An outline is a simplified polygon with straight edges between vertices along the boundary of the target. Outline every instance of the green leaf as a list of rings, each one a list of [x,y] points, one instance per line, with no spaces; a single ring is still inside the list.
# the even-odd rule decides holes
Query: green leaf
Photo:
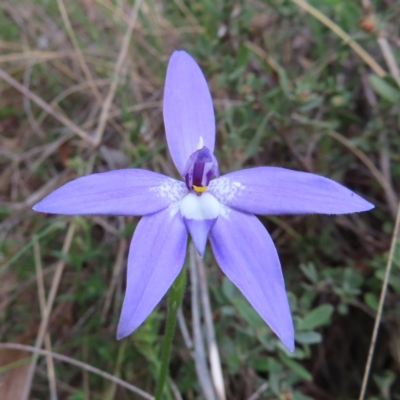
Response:
[[[318,274],[314,264],[311,262],[306,264],[301,264],[300,267],[301,270],[308,279],[314,284],[318,282]]]
[[[400,91],[396,88],[391,85],[388,81],[376,75],[370,75],[369,80],[372,86],[376,93],[386,100],[394,104],[400,103]]]
[[[316,308],[307,314],[299,323],[297,327],[298,330],[312,330],[318,327],[328,324],[330,321],[334,308],[331,304],[325,304]]]
[[[232,282],[228,279],[224,277],[222,284],[222,290],[224,294],[228,300],[232,300],[234,296],[235,292],[235,287]]]
[[[259,359],[255,359],[252,363],[253,368],[258,371],[263,372],[268,372],[270,371],[269,364],[269,359],[267,358],[257,358]]]
[[[232,302],[242,318],[248,323],[250,327],[256,330],[265,327],[265,322],[248,302],[248,301],[243,298],[235,298]]]
[[[310,397],[301,393],[301,392],[295,390],[294,392],[293,390],[293,400],[312,400],[314,399]]]
[[[291,98],[291,90],[289,80],[285,70],[283,68],[279,67],[277,72],[278,72],[279,79],[279,83],[282,90],[285,96],[289,99]]]
[[[246,149],[246,159],[250,158],[256,154],[259,150],[261,141],[266,133],[266,127],[269,120],[272,114],[273,113],[268,113],[268,114],[264,116],[264,117],[251,140],[250,141]]]
[[[377,310],[379,305],[379,300],[375,293],[369,292],[365,294],[364,299],[365,303],[373,310],[375,311]]]
[[[300,377],[305,380],[310,381],[312,380],[312,376],[301,364],[294,360],[288,357],[282,353],[281,352],[279,356],[284,365],[285,364],[288,367],[296,374]]]
[[[303,344],[309,344],[320,343],[322,339],[321,334],[317,332],[313,331],[307,331],[305,332],[298,332],[296,335],[296,342]]]
[[[398,293],[400,293],[400,278],[396,276],[392,275],[389,277],[389,281],[388,284]],[[376,271],[375,275],[378,279],[382,281],[384,280],[385,272],[384,270],[378,270],[380,271]]]

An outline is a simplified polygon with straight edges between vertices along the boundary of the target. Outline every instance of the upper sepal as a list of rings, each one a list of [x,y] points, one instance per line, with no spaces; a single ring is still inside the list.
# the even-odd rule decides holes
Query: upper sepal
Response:
[[[195,152],[199,141],[202,140],[204,145],[212,152],[214,151],[215,139],[215,119],[213,105],[211,95],[205,78],[201,70],[196,62],[189,54],[184,51],[175,51],[171,57],[168,66],[165,84],[164,94],[163,109],[164,121],[168,146],[174,162],[181,175],[182,175],[186,164],[191,154]]]

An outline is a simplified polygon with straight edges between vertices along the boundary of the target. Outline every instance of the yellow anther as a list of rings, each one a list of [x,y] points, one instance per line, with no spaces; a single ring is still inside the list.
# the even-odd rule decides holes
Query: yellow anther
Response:
[[[192,185],[193,188],[196,193],[204,193],[208,188],[208,186],[198,186]]]

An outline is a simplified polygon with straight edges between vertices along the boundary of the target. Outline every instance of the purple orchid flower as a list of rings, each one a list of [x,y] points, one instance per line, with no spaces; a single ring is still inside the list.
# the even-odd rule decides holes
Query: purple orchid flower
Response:
[[[140,326],[162,298],[182,270],[186,254],[187,238],[189,233],[198,252],[202,257],[209,236],[216,260],[225,274],[238,288],[290,351],[294,351],[294,329],[278,254],[269,233],[254,214],[303,214],[307,213],[342,214],[371,210],[373,205],[337,182],[314,174],[273,167],[259,167],[242,170],[219,177],[218,164],[213,154],[215,141],[215,120],[212,100],[207,83],[199,67],[190,55],[183,51],[177,51],[172,54],[168,67],[165,86],[163,111],[167,139],[172,158],[184,182],[150,171],[139,169],[126,169],[94,174],[71,181],[49,195],[33,207],[35,211],[59,214],[95,214],[143,216],[137,227],[129,249],[126,292],[117,333],[118,339],[124,338]]]

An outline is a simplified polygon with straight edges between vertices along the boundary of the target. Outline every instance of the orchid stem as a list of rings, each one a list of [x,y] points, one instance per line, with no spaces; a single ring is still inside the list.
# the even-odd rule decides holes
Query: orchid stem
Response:
[[[171,347],[174,335],[178,313],[183,297],[186,285],[186,272],[184,267],[169,290],[168,299],[168,313],[167,322],[163,345],[161,359],[161,363],[155,396],[155,400],[162,400],[166,378],[167,378]]]

